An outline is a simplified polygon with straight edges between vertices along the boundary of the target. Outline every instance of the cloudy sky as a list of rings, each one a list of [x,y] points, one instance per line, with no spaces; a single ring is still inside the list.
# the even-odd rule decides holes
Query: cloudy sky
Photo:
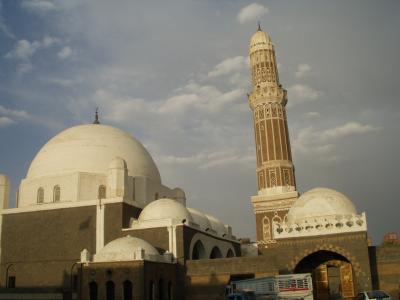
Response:
[[[24,177],[31,161],[43,144],[58,132],[70,126],[91,122],[96,105],[100,108],[101,122],[122,128],[137,138],[146,146],[158,165],[164,183],[172,187],[179,186],[186,190],[188,205],[216,215],[226,223],[230,223],[237,236],[255,238],[254,219],[249,198],[256,193],[255,160],[252,119],[245,95],[250,91],[248,63],[248,43],[259,21],[275,42],[281,82],[288,91],[289,102],[287,108],[298,188],[300,192],[319,186],[337,189],[354,201],[359,212],[367,212],[369,232],[375,243],[380,242],[385,231],[400,231],[398,187],[399,183],[400,123],[400,58],[400,1],[338,0],[289,0],[252,2],[239,0],[112,1],[102,0],[0,0],[0,171],[11,178],[14,193],[19,181]]]

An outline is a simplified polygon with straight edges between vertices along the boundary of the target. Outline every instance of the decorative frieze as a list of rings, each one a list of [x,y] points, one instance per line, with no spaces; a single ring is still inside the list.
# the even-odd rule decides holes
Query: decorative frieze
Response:
[[[273,222],[272,226],[273,230],[273,239],[279,239],[301,237],[305,237],[323,235],[344,233],[353,232],[360,232],[367,231],[367,225],[365,213],[357,214],[347,216],[337,215],[326,216],[307,218],[298,222],[290,223],[284,220],[281,222]]]

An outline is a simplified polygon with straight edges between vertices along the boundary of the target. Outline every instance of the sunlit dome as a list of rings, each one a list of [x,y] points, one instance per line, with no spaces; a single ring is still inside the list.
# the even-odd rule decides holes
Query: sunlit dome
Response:
[[[106,174],[111,162],[117,157],[125,160],[129,176],[143,176],[161,183],[160,174],[151,156],[141,143],[125,132],[117,128],[105,125],[97,124],[88,124],[72,127],[67,129],[58,134],[47,142],[37,154],[31,164],[27,174],[27,179],[32,179],[50,175],[58,175],[73,172],[101,173]]]
[[[116,260],[120,261],[131,260],[135,251],[139,249],[143,249],[146,255],[159,255],[159,252],[151,244],[146,241],[142,239],[130,236],[125,236],[114,240],[105,245],[96,255],[96,261],[109,261]]]
[[[206,216],[211,224],[212,229],[217,232],[218,235],[223,236],[228,233],[227,232],[227,231],[224,224],[217,218],[211,215],[207,214],[206,215]]]
[[[140,221],[145,221],[167,219],[172,219],[180,221],[186,220],[191,222],[193,221],[192,217],[190,213],[184,205],[177,201],[172,199],[164,198],[152,202],[147,205],[142,211],[138,219]]]
[[[324,188],[315,188],[308,191],[298,198],[290,209],[287,216],[288,222],[293,223],[301,221],[309,218],[316,217],[337,215],[340,216],[349,216],[357,213],[354,204],[343,194],[335,190]]]
[[[189,208],[187,208],[191,215],[194,222],[199,225],[202,230],[211,229],[212,229],[212,226],[209,220],[204,213],[201,212],[195,209],[187,207]]]

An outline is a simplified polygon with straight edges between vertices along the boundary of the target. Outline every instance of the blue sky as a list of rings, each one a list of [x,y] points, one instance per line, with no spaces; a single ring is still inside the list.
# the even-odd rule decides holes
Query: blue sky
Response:
[[[99,106],[101,121],[128,131],[146,146],[158,164],[164,184],[184,187],[188,198],[188,205],[216,215],[233,226],[236,235],[254,237],[254,221],[249,198],[256,193],[254,141],[251,115],[245,95],[250,89],[247,59],[249,40],[259,21],[274,41],[282,84],[288,91],[288,117],[298,188],[302,192],[317,186],[334,188],[346,194],[356,204],[358,211],[367,213],[370,234],[377,243],[386,231],[399,231],[397,193],[400,145],[399,133],[400,115],[399,96],[400,42],[398,30],[400,26],[400,2],[395,0],[373,1],[366,0],[342,1],[198,1],[101,1],[2,0],[0,7],[0,171],[11,178],[14,193],[19,181],[25,176],[31,160],[46,141],[64,128],[92,121],[95,107]]]

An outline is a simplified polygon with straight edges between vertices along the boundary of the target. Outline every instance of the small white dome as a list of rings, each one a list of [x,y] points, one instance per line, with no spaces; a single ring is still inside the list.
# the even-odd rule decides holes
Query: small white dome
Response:
[[[88,124],[71,127],[65,130],[55,136],[46,143],[37,154],[30,166],[26,178],[31,179],[51,175],[57,175],[72,172],[107,173],[110,166],[121,166],[121,164],[126,164],[129,176],[141,176],[146,177],[157,182],[161,182],[159,171],[150,155],[140,142],[135,139],[129,134],[117,128],[105,125],[97,124]],[[116,162],[114,158],[119,158]],[[125,163],[121,162],[123,159]]]
[[[211,224],[213,230],[216,231],[219,236],[223,236],[223,235],[227,234],[227,230],[226,230],[225,226],[220,220],[213,216],[212,215],[206,214],[206,216]]]
[[[194,222],[199,225],[202,230],[206,230],[208,228],[212,229],[212,226],[209,220],[204,213],[201,212],[195,209],[187,207],[187,209],[190,213]]]
[[[98,261],[109,261],[116,260],[121,261],[132,260],[133,255],[135,251],[139,249],[143,249],[146,255],[159,255],[159,252],[151,244],[144,240],[136,237],[132,237],[128,235],[124,237],[118,238],[110,242],[101,249],[96,255],[95,260]]]
[[[289,210],[287,218],[289,223],[295,223],[309,218],[327,216],[338,215],[345,216],[357,214],[354,204],[343,194],[335,190],[324,188],[315,188],[308,191],[298,198]]]
[[[141,221],[157,220],[164,219],[174,219],[180,221],[186,220],[192,222],[193,220],[190,213],[186,208],[186,207],[179,202],[173,199],[163,198],[150,203],[144,208],[139,216],[138,220]]]

